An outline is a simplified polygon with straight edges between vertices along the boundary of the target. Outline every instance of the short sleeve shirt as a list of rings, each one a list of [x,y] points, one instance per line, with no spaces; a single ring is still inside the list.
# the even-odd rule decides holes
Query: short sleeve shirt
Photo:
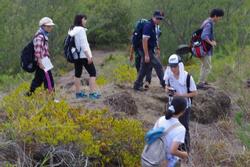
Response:
[[[149,22],[144,25],[143,32],[143,37],[149,37],[148,44],[149,51],[150,50],[154,50],[154,49],[157,45],[156,30],[154,22],[153,22],[151,18],[150,22]]]
[[[172,75],[168,76],[166,72],[165,71],[164,78],[166,85],[170,84],[170,86],[174,88],[176,91],[177,92],[183,94],[187,93],[187,88],[186,81],[184,85],[181,85],[177,79]],[[196,85],[192,76],[190,76],[190,86],[189,90],[192,92],[193,91],[197,91]],[[190,108],[191,106],[191,100],[189,98],[185,98],[187,99],[187,104]]]
[[[185,128],[181,123],[180,126],[177,127],[173,129],[165,136],[165,140],[167,141],[167,156],[170,156],[170,149],[172,145],[173,142],[184,143],[185,136],[185,132],[186,132]],[[165,116],[163,116],[159,118],[154,127],[155,128],[163,127],[166,130],[176,123],[180,123],[178,119],[179,118],[172,118],[168,120],[165,119]]]

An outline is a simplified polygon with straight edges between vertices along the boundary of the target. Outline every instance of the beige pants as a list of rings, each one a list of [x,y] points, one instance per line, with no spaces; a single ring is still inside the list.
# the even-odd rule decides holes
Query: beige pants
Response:
[[[200,78],[199,82],[203,82],[204,83],[206,81],[207,77],[210,72],[212,68],[211,61],[211,56],[205,56],[200,58],[201,62],[200,77]]]

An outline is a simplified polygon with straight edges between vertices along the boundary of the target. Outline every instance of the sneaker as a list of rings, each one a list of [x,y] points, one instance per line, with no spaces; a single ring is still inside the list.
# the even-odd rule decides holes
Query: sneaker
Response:
[[[59,103],[61,101],[57,99],[54,99],[55,104],[56,103]]]
[[[75,94],[77,99],[82,98],[86,98],[88,95],[81,91],[82,92],[79,92]]]
[[[94,93],[89,93],[89,98],[95,100],[95,99],[99,99],[101,96],[101,94],[96,92],[92,92]]]

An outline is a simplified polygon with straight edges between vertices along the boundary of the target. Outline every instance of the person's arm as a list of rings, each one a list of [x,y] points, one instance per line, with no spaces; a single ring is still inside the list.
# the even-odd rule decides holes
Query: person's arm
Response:
[[[45,68],[42,63],[41,61],[42,57],[43,57],[42,52],[44,45],[44,41],[45,39],[39,35],[35,37],[33,41],[34,47],[34,54],[37,60],[37,65],[38,63],[39,68],[43,69]]]
[[[193,97],[197,95],[198,94],[197,91],[191,91],[190,93],[186,93],[182,94],[177,92],[173,95],[176,96],[187,97],[190,98],[188,97]]]
[[[80,46],[82,46],[79,48],[83,49],[83,51],[86,56],[88,60],[88,64],[91,64],[93,62],[92,58],[92,54],[90,49],[89,44],[88,42],[86,33],[84,29],[81,30],[80,42]]]
[[[179,142],[173,141],[173,142],[170,149],[170,153],[175,156],[177,156],[183,159],[189,158],[188,157],[188,153],[186,151],[182,151],[178,150],[178,148],[180,144]]]
[[[134,49],[132,43],[130,46],[130,57],[129,58],[130,62],[133,62]]]
[[[196,86],[196,85],[192,76],[190,76],[190,89],[189,87],[190,93],[178,94],[180,93],[175,93],[175,96],[179,96],[186,97],[190,98],[191,97],[197,96],[198,92]]]
[[[216,46],[216,41],[210,39],[209,36],[213,35],[211,34],[212,32],[212,25],[211,24],[213,23],[206,23],[203,28],[203,30],[201,36],[202,40],[204,40],[209,44],[212,46]]]
[[[142,39],[143,47],[144,55],[145,59],[145,63],[149,63],[150,61],[150,59],[148,49],[148,43],[149,37],[147,36],[143,36],[143,41]]]

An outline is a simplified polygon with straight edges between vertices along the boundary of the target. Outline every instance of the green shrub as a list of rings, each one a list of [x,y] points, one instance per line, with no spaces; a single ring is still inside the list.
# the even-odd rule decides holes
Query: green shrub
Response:
[[[105,109],[88,110],[72,108],[63,100],[58,103],[54,102],[48,92],[38,89],[35,94],[30,97],[24,97],[24,90],[28,89],[28,84],[23,84],[4,98],[1,104],[2,111],[6,114],[6,121],[0,124],[1,132],[10,140],[18,141],[27,144],[47,144],[55,146],[67,144],[71,143],[75,143],[82,152],[83,155],[94,158],[98,162],[102,162],[102,164],[108,164],[119,163],[125,166],[139,166],[140,162],[140,155],[143,145],[143,138],[144,132],[142,128],[142,123],[136,120],[130,119],[116,119],[105,113],[109,112]]]
[[[102,86],[106,85],[108,82],[104,75],[98,75],[96,79],[96,81],[97,85]]]
[[[137,73],[136,69],[127,64],[122,64],[120,65],[116,68],[113,70],[113,74],[115,83],[120,84],[129,83],[133,83],[136,79]]]

